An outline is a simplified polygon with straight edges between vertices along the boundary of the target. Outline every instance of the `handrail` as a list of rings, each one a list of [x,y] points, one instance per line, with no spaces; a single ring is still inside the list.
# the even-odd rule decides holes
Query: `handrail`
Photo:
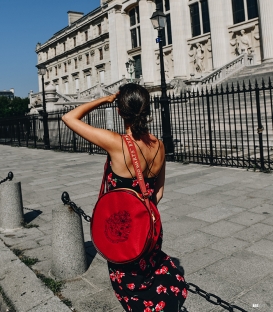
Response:
[[[218,68],[207,75],[203,77],[197,78],[193,78],[189,80],[186,81],[187,84],[191,84],[193,88],[197,86],[207,85],[209,84],[213,86],[214,85],[219,83],[228,77],[237,72],[245,67],[245,66],[254,64],[254,57],[255,57],[253,53],[249,54],[247,53],[243,53],[245,54],[241,54],[233,60],[224,65],[219,68]]]

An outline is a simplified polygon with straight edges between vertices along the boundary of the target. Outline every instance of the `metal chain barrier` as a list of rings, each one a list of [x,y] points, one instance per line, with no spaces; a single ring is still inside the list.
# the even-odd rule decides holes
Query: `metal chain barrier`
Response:
[[[9,172],[7,177],[4,179],[0,181],[0,184],[6,182],[7,180],[11,181],[12,180],[14,176],[12,172]]]
[[[67,192],[63,192],[62,195],[61,200],[62,198],[63,203],[69,205],[75,212],[83,217],[87,222],[91,222],[91,216],[85,214],[85,212],[73,202],[71,201],[68,193]]]
[[[231,312],[241,311],[242,312],[248,312],[242,308],[237,306],[238,305],[233,305],[223,300],[218,296],[211,293],[207,293],[206,291],[202,289],[198,286],[192,283],[189,283],[185,282],[186,284],[187,290],[192,293],[197,294],[204,298],[209,302],[215,305],[218,305],[226,310],[230,311]]]
[[[197,294],[204,298],[209,302],[215,305],[217,305],[231,312],[241,311],[242,312],[249,312],[238,306],[237,305],[233,305],[222,299],[218,296],[211,293],[209,293],[202,289],[198,286],[192,283],[189,283],[185,282],[187,290],[192,293]],[[68,193],[63,191],[62,195],[61,200],[62,198],[63,203],[69,205],[75,212],[83,217],[87,222],[91,222],[91,218],[88,214],[87,216],[84,211],[73,202],[71,201]]]

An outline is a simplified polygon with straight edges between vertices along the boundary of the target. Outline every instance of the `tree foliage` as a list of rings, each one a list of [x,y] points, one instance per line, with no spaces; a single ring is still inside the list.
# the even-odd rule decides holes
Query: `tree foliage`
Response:
[[[17,116],[23,116],[26,114],[25,113],[29,112],[28,103],[29,105],[29,100],[28,98],[24,98],[16,97],[12,100],[7,97],[3,96],[0,96],[0,118],[3,118]]]

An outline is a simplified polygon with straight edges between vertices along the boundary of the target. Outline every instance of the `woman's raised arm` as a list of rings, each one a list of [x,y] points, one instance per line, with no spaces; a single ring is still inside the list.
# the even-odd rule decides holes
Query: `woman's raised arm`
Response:
[[[73,131],[85,139],[99,146],[104,149],[108,152],[114,151],[116,145],[115,143],[118,138],[120,141],[120,136],[116,133],[108,130],[97,128],[87,124],[81,120],[86,115],[90,112],[102,105],[108,103],[113,103],[117,97],[118,93],[112,95],[106,96],[84,104],[79,106],[67,113],[62,117],[63,122]]]

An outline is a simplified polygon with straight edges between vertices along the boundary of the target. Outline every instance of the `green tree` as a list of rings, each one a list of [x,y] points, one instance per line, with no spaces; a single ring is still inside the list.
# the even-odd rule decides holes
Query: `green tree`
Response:
[[[24,98],[16,97],[12,100],[11,100],[7,97],[1,96],[0,99],[0,118],[3,118],[15,116],[24,116],[29,110],[28,108],[29,100],[28,98]]]

